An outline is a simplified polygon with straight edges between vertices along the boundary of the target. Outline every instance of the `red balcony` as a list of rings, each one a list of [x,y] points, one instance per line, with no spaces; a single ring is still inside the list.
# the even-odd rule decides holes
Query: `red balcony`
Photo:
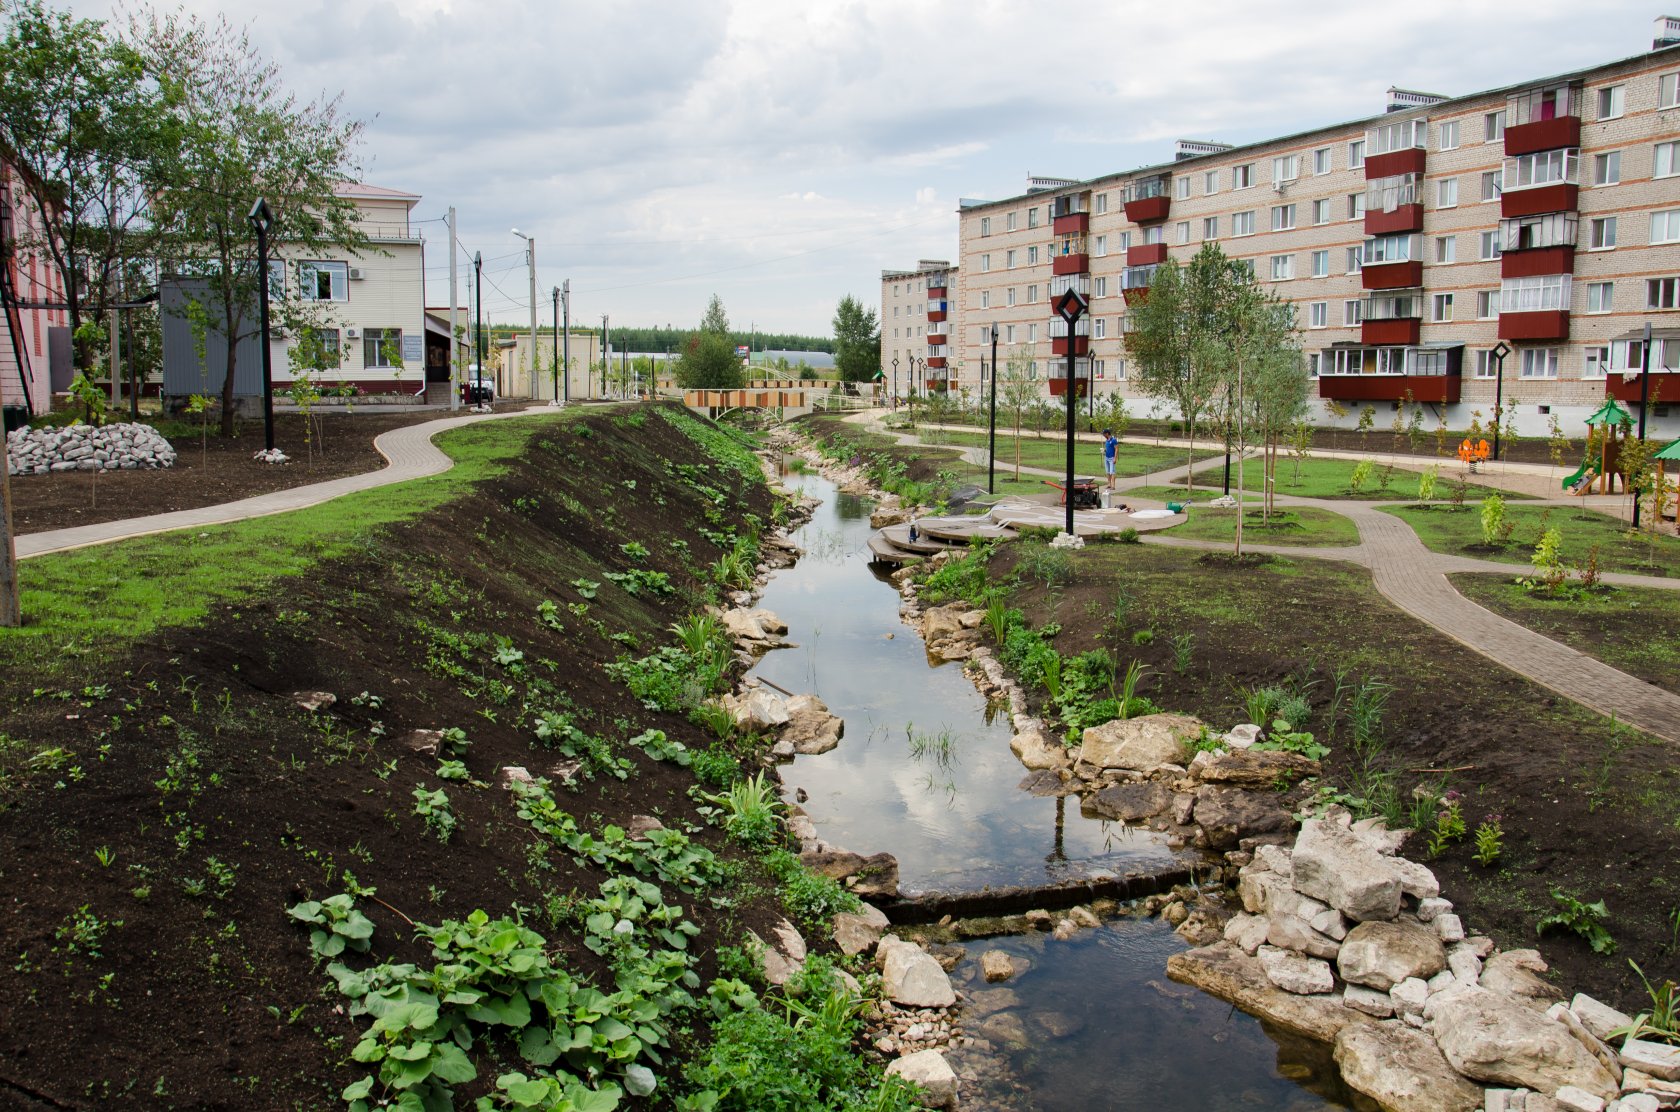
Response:
[[[1047,383],[1050,395],[1054,397],[1066,396],[1068,379],[1064,376],[1059,378],[1048,378]],[[1075,397],[1085,397],[1089,391],[1089,384],[1086,379],[1080,378],[1075,380]]]
[[[1504,133],[1504,147],[1506,156],[1511,157],[1548,150],[1579,147],[1581,140],[1581,122],[1578,116],[1566,115],[1548,119],[1507,126]]]
[[[1086,211],[1057,216],[1053,219],[1052,232],[1057,235],[1088,232],[1089,222],[1089,215]]]
[[[1368,155],[1364,166],[1366,180],[1373,180],[1410,173],[1422,174],[1425,168],[1426,154],[1425,149],[1413,147],[1376,155]]]
[[[1560,311],[1502,312],[1499,317],[1498,334],[1500,339],[1520,341],[1549,341],[1566,340],[1569,336],[1569,312]]]
[[[946,367],[947,363],[947,357],[943,356],[931,356],[926,359],[926,366],[931,369],[938,369]]]
[[[1126,218],[1133,223],[1140,224],[1156,223],[1166,219],[1170,210],[1170,197],[1163,193],[1158,195],[1125,202],[1124,209]]]
[[[1318,377],[1319,398],[1340,401],[1366,402],[1383,401],[1403,401],[1409,394],[1414,403],[1455,404],[1460,400],[1461,376],[1450,374],[1438,375],[1331,375]]]
[[[1556,212],[1574,211],[1578,206],[1579,187],[1569,182],[1505,191],[1501,199],[1501,215],[1505,218],[1521,217]]]
[[[1505,252],[1501,257],[1501,278],[1515,278],[1556,274],[1572,274],[1575,248],[1571,246],[1554,246],[1550,247]]]
[[[1393,211],[1375,211],[1367,209],[1364,216],[1364,231],[1367,236],[1421,232],[1423,224],[1423,206],[1419,204],[1398,205]]]
[[[1052,273],[1056,276],[1089,273],[1089,256],[1084,253],[1058,255],[1054,257],[1052,265]]]
[[[1647,395],[1649,399],[1660,399],[1663,405],[1672,404],[1680,395],[1680,373],[1653,370],[1650,375],[1650,383]],[[1613,397],[1619,401],[1636,404],[1640,401],[1641,381],[1639,375],[1625,381],[1620,372],[1611,372],[1606,379],[1606,396]]]
[[[1075,356],[1084,356],[1089,354],[1090,337],[1083,335],[1072,336]],[[1064,356],[1068,355],[1069,336],[1052,337],[1052,354],[1058,356]]]
[[[947,313],[945,309],[941,308],[936,310],[930,308],[927,313],[927,320],[931,323],[941,322],[947,320]]]
[[[1362,284],[1364,289],[1393,289],[1418,287],[1422,285],[1422,261],[1410,261],[1393,263],[1367,264],[1362,269]]]
[[[1367,345],[1414,345],[1419,342],[1421,323],[1417,318],[1403,318],[1399,319],[1375,320],[1364,321],[1361,326],[1361,342]]]
[[[930,300],[943,299],[947,296],[947,286],[944,280],[929,285],[928,294]]]
[[[1129,287],[1122,290],[1123,299],[1128,306],[1139,304],[1147,300],[1150,287],[1145,286]]]
[[[1135,246],[1127,248],[1126,263],[1127,267],[1156,265],[1164,262],[1167,257],[1167,245],[1163,242]]]
[[[941,331],[936,331],[930,330],[926,337],[926,341],[929,346],[943,346],[947,344],[948,340],[947,334]]]

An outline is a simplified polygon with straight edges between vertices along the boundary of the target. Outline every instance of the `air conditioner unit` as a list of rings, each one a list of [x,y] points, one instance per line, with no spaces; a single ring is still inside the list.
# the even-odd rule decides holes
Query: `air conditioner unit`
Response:
[[[346,329],[345,334],[346,338],[350,340],[355,340],[360,338],[360,330],[352,327]]]
[[[364,280],[366,276],[363,268],[351,267],[348,271],[349,280]]]
[[[1279,181],[1273,183],[1272,186],[1274,193],[1281,194],[1285,192],[1289,182]]]

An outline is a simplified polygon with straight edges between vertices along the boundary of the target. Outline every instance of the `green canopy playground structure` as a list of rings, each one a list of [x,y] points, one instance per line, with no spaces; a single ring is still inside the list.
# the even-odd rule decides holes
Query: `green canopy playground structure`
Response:
[[[1562,487],[1578,495],[1591,493],[1596,478],[1600,493],[1614,493],[1616,476],[1621,476],[1625,490],[1626,476],[1621,474],[1620,463],[1622,440],[1632,423],[1631,415],[1613,398],[1606,398],[1604,404],[1585,420],[1590,430],[1603,428],[1598,438],[1596,455],[1591,451],[1592,437],[1589,433],[1589,449],[1580,467],[1562,480]]]

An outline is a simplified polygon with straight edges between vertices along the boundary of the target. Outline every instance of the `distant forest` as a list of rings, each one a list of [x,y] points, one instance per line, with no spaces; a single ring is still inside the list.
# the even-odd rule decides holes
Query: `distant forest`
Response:
[[[670,351],[675,354],[680,352],[689,335],[698,330],[667,327],[620,327],[612,324],[610,340],[615,351],[654,352]],[[754,351],[776,350],[818,351],[830,353],[834,352],[834,338],[779,333],[731,331],[731,340],[736,346],[750,345]],[[510,336],[527,332],[528,327],[503,324],[485,325],[491,336]],[[573,321],[572,331],[599,332],[599,322]],[[553,326],[544,327],[539,324],[539,330],[547,334]]]

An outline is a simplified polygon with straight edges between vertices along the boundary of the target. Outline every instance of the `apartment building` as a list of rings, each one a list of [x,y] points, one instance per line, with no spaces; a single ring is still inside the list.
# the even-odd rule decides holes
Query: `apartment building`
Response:
[[[1127,308],[1146,296],[1155,269],[1169,258],[1186,261],[1209,240],[1242,261],[1296,309],[1321,420],[1353,422],[1366,405],[1390,412],[1411,401],[1455,429],[1491,419],[1497,389],[1523,434],[1543,434],[1554,416],[1574,435],[1607,395],[1637,403],[1649,324],[1653,435],[1680,435],[1680,20],[1664,17],[1651,52],[1571,73],[1455,98],[1391,88],[1383,115],[1240,146],[1181,140],[1171,162],[1083,181],[1032,179],[1024,195],[961,205],[953,384],[977,385],[995,323],[1002,358],[1020,361],[1058,397],[1067,390],[1066,354],[1073,348],[1076,390],[1140,398],[1135,413],[1155,406],[1130,384],[1123,345]],[[1069,337],[1051,302],[1069,287],[1089,297],[1090,311]]]
[[[927,388],[944,389],[956,371],[950,343],[951,316],[949,295],[958,271],[948,260],[922,259],[913,270],[883,270],[881,277],[881,369],[887,390],[900,396]]]

